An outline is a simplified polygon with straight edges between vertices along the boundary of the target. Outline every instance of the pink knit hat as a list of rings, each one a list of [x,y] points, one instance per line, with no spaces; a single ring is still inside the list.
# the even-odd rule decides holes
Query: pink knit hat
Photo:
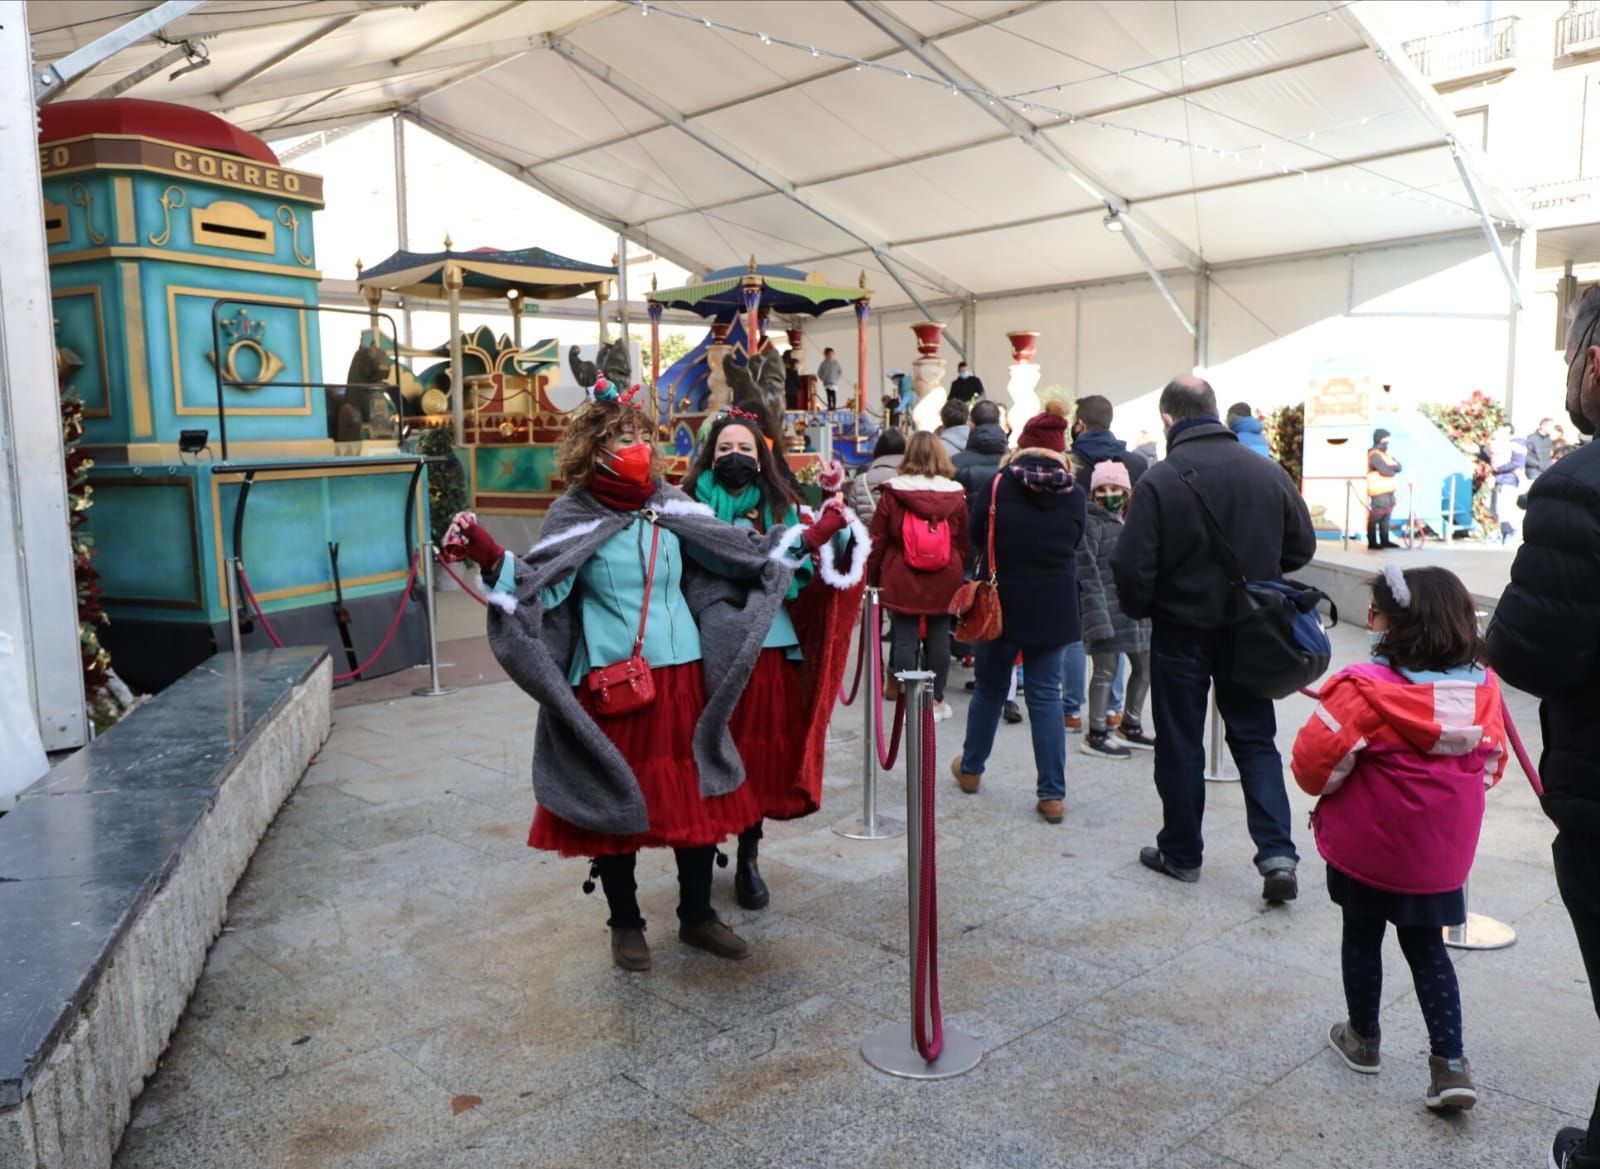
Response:
[[[1119,486],[1125,491],[1131,492],[1132,488],[1131,480],[1126,465],[1114,458],[1097,463],[1094,467],[1091,480],[1091,491],[1102,486]]]

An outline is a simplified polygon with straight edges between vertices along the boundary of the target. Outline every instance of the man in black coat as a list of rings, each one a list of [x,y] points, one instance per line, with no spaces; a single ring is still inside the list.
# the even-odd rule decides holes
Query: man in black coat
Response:
[[[1167,458],[1148,469],[1135,489],[1112,563],[1121,608],[1130,618],[1152,618],[1152,704],[1156,737],[1155,781],[1163,803],[1164,822],[1155,846],[1143,849],[1139,858],[1146,866],[1185,882],[1198,880],[1202,860],[1207,693],[1214,686],[1230,749],[1240,772],[1250,834],[1257,847],[1255,862],[1264,879],[1263,898],[1275,904],[1297,896],[1296,865],[1273,704],[1246,691],[1233,680],[1231,650],[1224,633],[1232,590],[1211,541],[1196,491],[1202,493],[1249,580],[1275,579],[1310,562],[1316,548],[1315,532],[1304,500],[1280,466],[1247,450],[1220,420],[1213,388],[1199,378],[1184,376],[1166,385],[1159,406],[1167,432]]]
[[[948,395],[948,400],[961,401],[970,405],[984,396],[984,387],[982,381],[975,375],[969,373],[967,364],[963,361],[958,364],[957,377],[952,383]]]
[[[1488,635],[1489,661],[1507,683],[1541,698],[1543,809],[1560,829],[1552,847],[1556,880],[1574,926],[1596,1008],[1600,1012],[1600,752],[1596,751],[1597,716],[1600,712],[1600,507],[1600,444],[1590,443],[1543,470],[1528,493],[1524,543],[1515,556],[1510,584],[1501,597]],[[1580,305],[1567,339],[1567,408],[1576,427],[1592,435],[1600,421],[1600,289],[1591,289]],[[1558,1169],[1600,1169],[1600,1097],[1586,1128],[1565,1127],[1556,1135],[1548,1163]]]

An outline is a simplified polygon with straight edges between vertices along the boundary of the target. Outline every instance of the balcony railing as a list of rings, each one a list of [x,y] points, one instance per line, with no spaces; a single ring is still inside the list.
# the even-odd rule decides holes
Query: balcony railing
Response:
[[[1600,9],[1590,5],[1571,7],[1556,23],[1556,44],[1555,53],[1557,57],[1578,53],[1591,53],[1600,51]]]
[[[1403,49],[1424,76],[1436,80],[1462,77],[1490,71],[1500,63],[1512,61],[1516,55],[1516,16],[1506,16],[1493,21],[1441,33],[1405,42]]]

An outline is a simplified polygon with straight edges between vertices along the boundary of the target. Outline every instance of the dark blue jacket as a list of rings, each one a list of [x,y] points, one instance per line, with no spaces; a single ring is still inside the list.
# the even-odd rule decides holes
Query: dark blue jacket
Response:
[[[1073,439],[1073,453],[1079,464],[1079,475],[1087,489],[1094,465],[1102,461],[1113,460],[1122,462],[1128,469],[1131,482],[1136,485],[1149,466],[1147,459],[1142,455],[1130,449],[1108,429],[1086,431]]]
[[[1260,421],[1256,417],[1247,416],[1236,419],[1229,423],[1230,428],[1244,447],[1264,457],[1271,458],[1271,452]]]
[[[995,500],[995,556],[1002,611],[1003,641],[1021,647],[1046,649],[1069,644],[1082,638],[1076,562],[1076,552],[1085,528],[1087,500],[1084,488],[1076,482],[1070,490],[1057,492],[1032,490],[1003,468]],[[970,528],[975,556],[982,557],[988,533],[988,494],[973,499]],[[1022,456],[1014,464],[1049,468],[1054,461],[1042,456]],[[987,573],[987,560],[981,560],[982,572]]]

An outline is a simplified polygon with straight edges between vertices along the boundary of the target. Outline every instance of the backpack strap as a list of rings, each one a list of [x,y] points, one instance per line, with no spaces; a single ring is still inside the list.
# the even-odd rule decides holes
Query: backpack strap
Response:
[[[1179,478],[1196,496],[1214,549],[1225,573],[1234,587],[1243,588],[1247,583],[1236,557],[1204,495],[1197,484],[1196,472],[1192,468],[1179,474]]]

